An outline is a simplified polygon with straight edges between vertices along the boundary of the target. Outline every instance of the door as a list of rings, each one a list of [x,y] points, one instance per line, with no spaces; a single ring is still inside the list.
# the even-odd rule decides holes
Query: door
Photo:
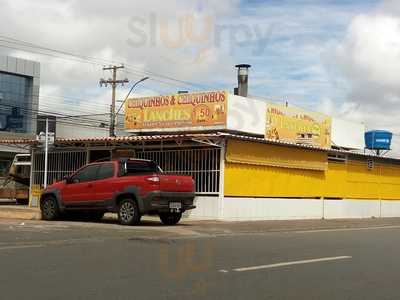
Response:
[[[70,178],[69,182],[62,191],[62,197],[63,201],[67,204],[72,204],[80,202],[87,202],[93,200],[94,186],[94,182],[96,179],[97,173],[100,165],[88,165],[76,173]]]
[[[114,191],[115,190],[114,183],[115,182],[111,179],[115,176],[114,163],[101,163],[97,172],[96,181],[93,181],[93,186],[94,192],[92,195],[92,200],[100,202],[103,202],[108,200],[112,200]]]

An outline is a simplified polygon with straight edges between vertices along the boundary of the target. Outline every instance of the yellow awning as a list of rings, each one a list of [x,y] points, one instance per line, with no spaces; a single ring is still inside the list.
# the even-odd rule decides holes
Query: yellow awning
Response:
[[[264,166],[270,166],[296,169],[315,170],[326,171],[328,166],[327,152],[321,151],[316,151],[291,147],[276,145],[256,143],[247,141],[232,140],[228,140],[227,147],[226,158],[227,162]]]

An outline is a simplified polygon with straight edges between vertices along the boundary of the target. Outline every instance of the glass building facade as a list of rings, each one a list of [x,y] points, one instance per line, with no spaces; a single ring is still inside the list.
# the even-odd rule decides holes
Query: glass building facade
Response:
[[[32,129],[30,125],[35,117],[35,113],[32,109],[32,96],[33,78],[31,77],[8,73],[0,72],[0,131],[22,133],[30,133]]]
[[[33,138],[36,133],[36,122],[39,103],[40,69],[40,65],[38,62],[6,56],[0,56],[0,140],[2,137],[21,138]]]
[[[0,56],[0,139],[19,139],[24,138],[31,139],[35,138],[36,130],[36,124],[39,101],[40,77],[40,63],[8,56]],[[0,187],[2,183],[1,178],[6,174],[13,159],[17,153],[26,153],[26,151],[20,147],[0,145]]]

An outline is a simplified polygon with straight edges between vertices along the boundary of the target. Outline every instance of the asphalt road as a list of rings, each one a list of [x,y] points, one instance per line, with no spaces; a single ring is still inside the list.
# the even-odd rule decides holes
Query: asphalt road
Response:
[[[319,231],[279,232],[218,235],[191,231],[190,226],[166,227],[150,224],[132,228],[111,224],[56,223],[11,221],[0,221],[0,299],[308,299],[400,299],[399,277],[400,273],[400,228],[343,229]]]

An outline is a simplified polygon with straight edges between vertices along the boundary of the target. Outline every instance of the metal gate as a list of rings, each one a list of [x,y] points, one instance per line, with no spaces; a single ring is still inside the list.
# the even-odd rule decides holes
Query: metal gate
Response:
[[[201,194],[219,194],[220,170],[220,148],[201,148],[199,149],[183,149],[146,151],[136,152],[136,157],[142,159],[147,159],[152,160],[158,163],[165,173],[170,174],[188,175],[194,178],[196,185],[196,193]]]
[[[135,157],[142,159],[147,159],[152,160],[158,163],[165,173],[170,174],[188,175],[194,178],[196,185],[196,193],[201,194],[219,194],[220,172],[220,148],[200,148],[198,149],[182,149],[137,151]],[[48,175],[47,184],[51,184],[64,178],[83,166],[88,162],[88,151],[58,151],[56,152],[49,152],[48,157]],[[32,185],[43,187],[44,182],[44,152],[35,152],[33,156],[32,173]]]
[[[47,184],[51,184],[57,181],[63,180],[64,176],[69,175],[86,164],[87,162],[87,151],[59,151],[55,152],[48,152],[48,167]],[[44,152],[35,152],[33,156],[32,163],[32,185],[37,185],[42,187],[44,183],[44,172],[45,158]]]

